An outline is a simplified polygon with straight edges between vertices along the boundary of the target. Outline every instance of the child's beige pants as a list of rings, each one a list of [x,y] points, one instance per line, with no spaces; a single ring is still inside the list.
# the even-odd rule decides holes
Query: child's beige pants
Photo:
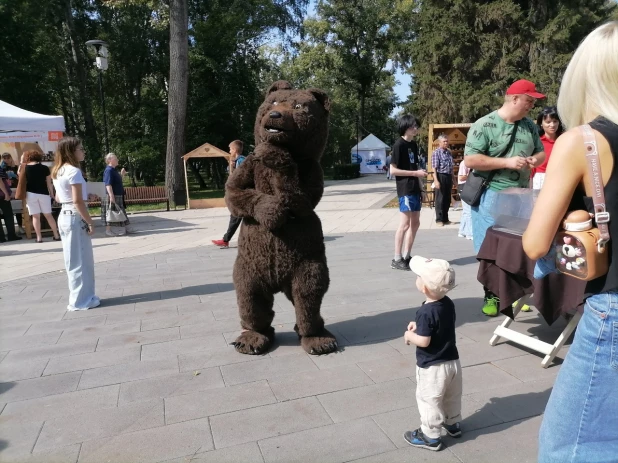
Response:
[[[416,367],[416,378],[417,386],[416,393],[417,403],[421,418],[421,430],[428,438],[440,438],[442,424],[451,425],[461,421],[462,376],[460,360],[452,360],[425,368]]]

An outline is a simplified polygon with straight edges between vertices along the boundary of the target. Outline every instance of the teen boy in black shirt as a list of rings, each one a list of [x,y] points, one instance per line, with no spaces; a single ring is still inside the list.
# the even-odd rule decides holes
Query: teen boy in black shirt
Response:
[[[417,134],[419,126],[418,120],[412,114],[405,114],[398,120],[398,129],[400,136],[392,147],[392,157],[390,167],[390,173],[395,176],[397,193],[399,199],[400,223],[395,235],[395,255],[390,268],[401,270],[410,270],[409,264],[411,251],[420,223],[421,197],[421,179],[427,177],[427,172],[419,166],[420,161],[418,145],[413,141],[413,137]],[[402,247],[405,251],[402,255]]]

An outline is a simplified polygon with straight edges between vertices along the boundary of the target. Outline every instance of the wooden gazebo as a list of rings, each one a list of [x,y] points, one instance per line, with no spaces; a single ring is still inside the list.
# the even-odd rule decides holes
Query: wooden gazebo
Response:
[[[226,206],[224,198],[198,199],[190,200],[187,172],[187,161],[193,158],[225,158],[229,165],[231,156],[230,154],[208,143],[206,143],[183,156],[182,157],[184,165],[185,182],[187,198],[187,206],[189,209],[193,208],[198,209],[205,208],[222,207]]]

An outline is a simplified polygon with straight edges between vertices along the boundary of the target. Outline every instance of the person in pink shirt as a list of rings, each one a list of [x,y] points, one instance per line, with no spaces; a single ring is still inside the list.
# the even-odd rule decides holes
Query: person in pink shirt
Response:
[[[539,166],[534,169],[532,173],[532,179],[533,189],[540,190],[543,185],[547,165],[556,139],[563,133],[564,129],[561,121],[558,115],[556,106],[545,107],[541,112],[537,118],[537,123],[546,155],[545,161]]]

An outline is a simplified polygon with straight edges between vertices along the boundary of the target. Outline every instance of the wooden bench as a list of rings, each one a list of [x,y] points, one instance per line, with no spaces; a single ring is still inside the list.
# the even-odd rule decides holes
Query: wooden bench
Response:
[[[170,210],[169,201],[165,187],[161,186],[153,186],[149,187],[125,187],[125,206],[140,204],[147,204],[166,203],[168,212]],[[101,198],[95,195],[89,195],[89,199],[87,204],[89,208],[101,206]]]
[[[166,203],[168,212],[170,209],[169,200],[165,186],[152,186],[150,187],[129,187],[125,188],[125,205],[161,203]]]

